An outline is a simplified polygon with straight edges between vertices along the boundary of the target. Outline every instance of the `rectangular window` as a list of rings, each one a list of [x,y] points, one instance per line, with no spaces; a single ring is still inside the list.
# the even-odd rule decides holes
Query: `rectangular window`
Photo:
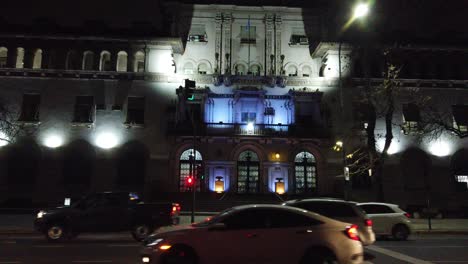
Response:
[[[264,115],[275,115],[275,109],[272,107],[266,107],[265,110]]]
[[[420,125],[419,127],[420,118],[420,114],[419,107],[414,103],[409,103],[407,104],[403,104],[403,130],[404,134],[408,134],[413,133],[420,131]]]
[[[188,37],[188,41],[191,42],[207,42],[208,40],[205,28],[205,25],[199,24],[193,24],[191,28]]]
[[[129,124],[136,124],[140,125],[144,124],[145,99],[144,97],[128,97],[127,110],[127,116],[126,123]]]
[[[95,106],[94,97],[92,96],[76,96],[76,97],[73,122],[80,123],[93,123],[94,119]]]
[[[468,188],[468,176],[466,175],[456,175],[455,178],[458,183],[463,183],[461,184],[465,183],[466,185],[467,190]]]
[[[454,105],[452,106],[453,120],[454,118],[453,126],[461,132],[468,132],[468,105]]]
[[[39,121],[39,113],[40,99],[40,95],[38,94],[24,94],[23,96],[23,100],[21,110],[21,114],[19,120],[20,121],[32,122],[36,122]]]
[[[308,39],[303,28],[292,28],[292,33],[291,35],[289,44],[292,45],[308,45]]]
[[[255,122],[256,120],[256,113],[254,112],[243,112],[241,115],[241,122]]]
[[[254,26],[241,26],[241,43],[246,44],[255,44],[256,42],[256,27]]]

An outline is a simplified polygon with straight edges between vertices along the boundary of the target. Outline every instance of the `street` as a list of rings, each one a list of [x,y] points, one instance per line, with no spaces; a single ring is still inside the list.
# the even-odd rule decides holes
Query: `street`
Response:
[[[141,245],[134,241],[128,233],[117,233],[115,234],[95,234],[83,235],[74,241],[63,243],[47,243],[41,235],[0,235],[0,264],[31,263],[35,264],[96,263],[138,263],[138,253]],[[380,240],[365,250],[376,257],[370,263],[388,264],[411,263],[468,263],[468,235],[449,235],[426,234],[414,236],[408,241],[394,241]]]

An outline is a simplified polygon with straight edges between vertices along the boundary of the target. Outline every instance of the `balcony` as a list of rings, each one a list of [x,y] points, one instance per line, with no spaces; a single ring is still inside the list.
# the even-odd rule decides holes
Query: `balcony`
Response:
[[[204,123],[202,124],[198,124],[196,134],[199,136],[236,136],[269,137],[292,137],[315,138],[323,138],[327,137],[331,134],[328,129],[323,127],[306,124],[302,125],[262,124],[256,124],[252,125],[231,123]],[[189,136],[193,135],[193,130],[191,122],[176,124],[170,121],[168,128],[168,135],[177,136]]]

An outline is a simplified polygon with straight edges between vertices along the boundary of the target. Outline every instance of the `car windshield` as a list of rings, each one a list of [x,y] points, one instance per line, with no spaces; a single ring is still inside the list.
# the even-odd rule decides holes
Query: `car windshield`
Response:
[[[233,208],[229,208],[213,216],[206,218],[204,221],[192,224],[192,226],[197,227],[201,227],[208,226],[217,222],[228,214],[232,212],[234,210]]]

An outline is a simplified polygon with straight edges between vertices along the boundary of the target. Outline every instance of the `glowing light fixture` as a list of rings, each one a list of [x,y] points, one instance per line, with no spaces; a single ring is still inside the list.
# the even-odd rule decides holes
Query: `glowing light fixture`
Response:
[[[254,123],[253,122],[249,122],[248,124],[247,122],[247,130],[252,131],[254,130]]]
[[[282,178],[276,178],[275,187],[275,192],[279,194],[284,194],[285,192],[285,185]]]
[[[442,157],[450,155],[451,150],[450,146],[447,142],[442,140],[437,140],[439,141],[432,142],[430,143],[429,150],[433,155],[440,157]]]
[[[164,244],[160,246],[159,249],[163,250],[167,250],[171,248],[171,245]]]
[[[59,147],[63,145],[63,141],[62,137],[61,137],[57,135],[49,135],[45,140],[44,142],[45,146],[49,147],[50,148],[55,148]]]
[[[3,146],[7,145],[9,142],[8,143],[9,138],[2,132],[0,132],[0,147]]]
[[[354,10],[354,18],[359,18],[363,17],[367,15],[369,11],[369,6],[365,3],[361,3],[357,5]]]
[[[142,260],[143,263],[149,263],[150,262],[150,258],[148,257],[143,257]]]
[[[114,147],[117,146],[118,142],[118,140],[116,136],[114,134],[110,133],[103,133],[99,135],[98,135],[95,142],[98,147],[105,149],[109,149]]]
[[[275,153],[275,157],[276,159],[280,159],[280,153]]]
[[[223,177],[219,176],[216,177],[215,186],[215,192],[220,193],[224,192],[224,184]]]

